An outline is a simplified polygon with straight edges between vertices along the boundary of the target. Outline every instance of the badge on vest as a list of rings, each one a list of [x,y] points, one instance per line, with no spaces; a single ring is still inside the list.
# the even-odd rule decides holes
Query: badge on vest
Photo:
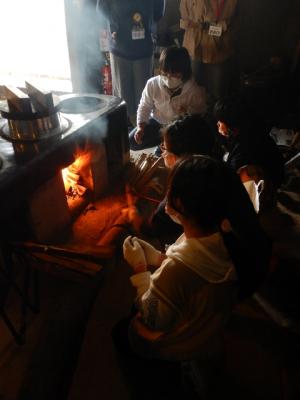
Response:
[[[140,13],[135,13],[132,18],[134,24],[132,28],[132,40],[136,40],[145,39],[145,30],[142,21],[142,17]]]
[[[209,29],[208,33],[210,36],[219,37],[222,35],[222,26],[220,25],[214,24],[210,24],[209,27]]]

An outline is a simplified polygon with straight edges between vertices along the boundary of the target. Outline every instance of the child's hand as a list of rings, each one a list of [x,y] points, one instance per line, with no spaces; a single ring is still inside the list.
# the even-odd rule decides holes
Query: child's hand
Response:
[[[135,273],[139,273],[147,271],[147,267],[145,255],[143,250],[140,244],[137,240],[133,240],[132,236],[128,236],[124,241],[123,246],[123,254],[125,259],[132,268],[133,269]]]
[[[153,246],[149,243],[141,239],[134,237],[133,240],[139,242],[144,252],[147,263],[147,265],[151,265],[156,267],[160,266],[161,262],[165,258],[164,255]]]

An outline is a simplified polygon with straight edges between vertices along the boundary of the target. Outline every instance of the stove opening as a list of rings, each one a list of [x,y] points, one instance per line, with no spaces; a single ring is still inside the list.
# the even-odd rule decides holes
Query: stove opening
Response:
[[[89,203],[94,201],[101,197],[107,190],[108,184],[107,164],[105,146],[99,143],[96,146],[94,142],[75,150],[72,163],[62,169],[54,176],[42,185],[38,187],[28,200],[29,208],[29,223],[33,233],[34,239],[41,242],[52,241],[60,236],[60,232],[67,233],[75,219],[82,213]]]
[[[91,160],[92,156],[90,151],[81,152],[79,150],[75,156],[75,161],[67,167],[61,170],[68,206],[72,215],[72,211],[78,207],[81,202],[82,202],[93,193],[94,187],[92,172],[91,167]]]

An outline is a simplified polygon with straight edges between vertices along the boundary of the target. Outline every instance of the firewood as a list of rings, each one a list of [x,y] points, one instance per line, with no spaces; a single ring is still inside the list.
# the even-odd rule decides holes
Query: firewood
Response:
[[[29,96],[21,90],[16,87],[10,86],[4,86],[4,94],[7,100],[8,106],[10,112],[32,113],[31,101],[30,100]]]
[[[134,183],[135,184],[138,182],[136,181],[141,181],[142,178],[147,172],[151,167],[153,163],[153,156],[149,155],[147,155],[144,160],[142,164],[140,165],[139,172],[137,175],[135,180]]]
[[[68,170],[66,175],[67,177],[67,181],[71,181],[69,182],[75,184],[79,181],[80,178],[80,175],[70,171],[71,170]]]
[[[79,196],[82,197],[83,197],[83,196],[87,190],[87,188],[81,185],[77,184],[76,186],[76,190],[77,190]]]
[[[131,189],[132,192],[139,194],[144,194],[150,189],[155,191],[159,194],[163,193],[164,186],[158,183],[153,181],[155,174],[160,166],[161,158],[158,158],[152,154],[147,154],[143,153],[134,163],[128,179],[128,185]]]
[[[37,112],[46,112],[50,114],[54,112],[54,106],[53,95],[51,92],[43,90],[42,88],[38,88],[31,83],[27,81],[25,81],[27,92],[31,100],[34,107]]]
[[[141,188],[143,188],[143,186],[147,184],[152,177],[153,175],[156,171],[159,165],[161,158],[158,158],[145,172],[140,178],[138,182],[138,186]]]
[[[132,185],[136,184],[135,183],[145,171],[145,170],[147,167],[147,155],[143,153],[137,163],[135,163],[135,167],[136,173],[134,178],[132,182]]]
[[[32,242],[14,242],[12,244],[17,251],[22,249],[30,253],[40,253],[47,254],[55,256],[60,256],[68,258],[80,259],[93,262],[99,262],[103,260],[111,258],[113,253],[113,249],[108,246],[92,247],[83,245],[79,246],[79,252],[78,250],[78,246],[75,247],[66,245],[62,247],[45,244],[41,244]]]
[[[140,168],[145,159],[146,159],[147,155],[146,153],[141,153],[143,154],[140,154],[136,160],[134,161],[136,162],[134,162],[137,168]]]

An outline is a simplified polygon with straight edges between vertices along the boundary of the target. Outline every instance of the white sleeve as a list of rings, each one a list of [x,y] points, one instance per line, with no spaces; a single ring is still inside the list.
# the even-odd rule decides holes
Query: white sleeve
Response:
[[[130,280],[134,288],[135,287],[137,291],[136,301],[138,301],[142,296],[149,288],[150,284],[150,272],[148,271],[140,273],[131,276]]]
[[[173,327],[179,319],[180,312],[170,299],[163,293],[160,292],[154,287],[150,273],[146,273],[137,274],[131,277],[131,281],[133,285],[137,290],[137,295],[135,301],[135,303],[142,316],[144,323],[150,328],[156,330],[167,330]]]
[[[153,92],[152,84],[148,81],[143,91],[137,111],[137,125],[138,125],[143,122],[148,122],[154,107]]]
[[[198,86],[192,91],[189,103],[187,112],[191,114],[200,113],[202,116],[205,115],[207,109],[206,100],[206,93],[204,88]]]

